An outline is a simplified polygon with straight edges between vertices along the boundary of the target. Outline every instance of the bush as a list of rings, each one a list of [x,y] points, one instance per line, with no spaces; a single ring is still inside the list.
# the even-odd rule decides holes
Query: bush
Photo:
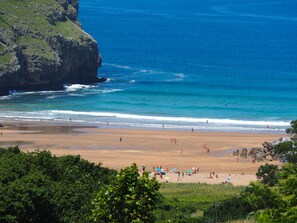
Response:
[[[22,153],[17,146],[6,149],[0,147],[0,222],[68,222],[87,222],[87,218],[91,213],[91,201],[99,190],[103,185],[110,182],[115,175],[116,171],[101,167],[101,164],[95,164],[81,159],[80,156],[68,156],[58,157],[52,156],[50,152],[46,151],[37,151],[29,153]]]

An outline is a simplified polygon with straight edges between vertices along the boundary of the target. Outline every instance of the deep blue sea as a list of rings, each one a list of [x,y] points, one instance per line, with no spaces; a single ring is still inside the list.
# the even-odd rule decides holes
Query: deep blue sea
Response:
[[[85,31],[91,34],[98,42],[103,60],[103,64],[98,75],[109,78],[106,83],[90,86],[77,85],[65,86],[65,91],[20,93],[0,98],[0,117],[39,120],[67,120],[71,117],[73,122],[87,122],[101,126],[109,122],[110,126],[157,128],[190,129],[228,131],[282,131],[289,126],[290,121],[297,118],[297,1],[263,0],[151,0],[147,1],[133,0],[80,0],[79,18]]]

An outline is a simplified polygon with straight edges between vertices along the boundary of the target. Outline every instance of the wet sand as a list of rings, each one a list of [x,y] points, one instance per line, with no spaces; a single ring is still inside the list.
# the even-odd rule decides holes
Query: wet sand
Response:
[[[255,174],[259,166],[265,163],[251,163],[251,160],[242,158],[238,161],[236,158],[231,156],[232,151],[238,148],[248,147],[260,147],[264,141],[272,141],[285,135],[266,133],[246,133],[208,132],[161,130],[126,129],[112,128],[105,126],[99,128],[92,126],[85,126],[72,123],[36,122],[1,122],[6,126],[0,129],[3,134],[0,138],[0,146],[6,146],[19,145],[23,151],[30,151],[38,149],[50,150],[54,154],[59,156],[68,154],[79,155],[83,158],[96,163],[101,162],[103,166],[118,169],[131,165],[135,161],[141,169],[142,165],[146,166],[146,170],[152,171],[153,167],[161,166],[166,171],[175,168],[181,171],[185,171],[194,167],[199,167],[199,174],[190,176],[185,176],[183,181],[177,181],[177,174],[172,174],[167,175],[168,179],[164,179],[161,181],[178,182],[196,182],[219,183],[231,174],[232,176],[232,182],[236,185],[247,185],[250,180],[255,180]],[[219,179],[206,179],[210,172],[215,172],[219,174]],[[202,148],[205,143],[210,150],[209,152]],[[171,142],[171,138],[175,138],[177,143]]]

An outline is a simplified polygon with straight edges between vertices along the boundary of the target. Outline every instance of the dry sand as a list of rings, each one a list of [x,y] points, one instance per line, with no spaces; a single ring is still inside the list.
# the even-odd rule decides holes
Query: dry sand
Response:
[[[242,158],[238,161],[236,158],[231,156],[232,150],[245,147],[260,147],[264,141],[272,141],[284,135],[277,134],[263,133],[239,133],[217,132],[201,132],[162,130],[150,130],[128,129],[108,128],[105,126],[98,128],[87,126],[76,126],[72,123],[18,122],[2,123],[6,126],[0,130],[3,134],[0,138],[0,146],[19,145],[23,151],[30,151],[38,149],[44,149],[49,150],[54,154],[59,156],[68,154],[79,155],[83,158],[96,163],[100,162],[107,167],[118,169],[128,166],[135,162],[140,166],[145,165],[147,170],[151,171],[153,167],[161,166],[165,171],[169,171],[174,167],[181,171],[185,171],[194,167],[199,167],[199,174],[184,177],[183,180],[178,182],[196,182],[219,183],[223,181],[231,174],[232,178],[232,183],[236,185],[247,185],[251,180],[255,180],[255,174],[258,168],[262,163],[251,163],[251,160]],[[170,173],[162,181],[177,182],[177,178],[177,174]],[[205,179],[209,176],[209,172],[215,172],[219,175],[219,179]],[[204,143],[211,149],[208,154],[203,148]],[[177,142],[171,142],[171,138],[175,138]],[[240,174],[244,171],[244,175]]]

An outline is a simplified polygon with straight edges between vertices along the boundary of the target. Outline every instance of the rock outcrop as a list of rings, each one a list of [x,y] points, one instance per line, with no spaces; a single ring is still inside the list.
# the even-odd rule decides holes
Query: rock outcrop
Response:
[[[24,91],[29,90],[39,90],[62,89],[64,83],[89,83],[98,82],[97,74],[97,70],[101,63],[101,59],[96,41],[88,34],[82,30],[78,18],[78,0],[0,0],[0,95],[8,94],[10,90]]]
[[[251,158],[253,162],[254,161],[268,161],[279,160],[281,157],[274,152],[274,147],[280,143],[291,141],[293,140],[288,137],[283,137],[271,142],[266,142],[262,143],[262,147],[246,148],[236,149],[238,150],[233,151],[232,155],[234,156],[246,158]]]

